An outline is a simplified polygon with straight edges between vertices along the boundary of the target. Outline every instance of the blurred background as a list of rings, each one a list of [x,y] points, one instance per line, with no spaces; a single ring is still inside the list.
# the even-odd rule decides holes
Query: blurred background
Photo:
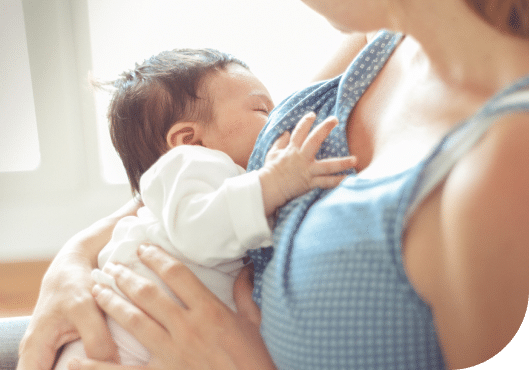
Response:
[[[94,94],[88,83],[89,74],[101,80],[113,80],[123,71],[164,50],[187,47],[205,47],[216,48],[233,54],[245,61],[269,89],[276,103],[294,91],[306,85],[339,45],[343,36],[318,15],[297,0],[53,0],[0,0],[0,316],[30,312],[36,298],[42,276],[55,254],[72,235],[123,205],[131,196],[123,168],[110,142],[106,116],[109,95],[101,92]]]

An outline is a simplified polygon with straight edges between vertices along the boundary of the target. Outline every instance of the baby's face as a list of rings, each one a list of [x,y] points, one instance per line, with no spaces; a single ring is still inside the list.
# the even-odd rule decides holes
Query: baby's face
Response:
[[[235,163],[246,168],[252,151],[259,133],[267,121],[270,112],[274,106],[270,94],[264,85],[247,69],[237,64],[230,64],[226,69],[211,76],[206,81],[209,96],[213,102],[213,121],[207,127],[201,141],[205,147],[222,151],[230,156]]]

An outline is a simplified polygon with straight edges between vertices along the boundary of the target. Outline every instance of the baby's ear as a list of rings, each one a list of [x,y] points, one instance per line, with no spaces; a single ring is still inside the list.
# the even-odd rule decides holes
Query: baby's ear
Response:
[[[171,149],[177,146],[182,145],[200,145],[201,141],[200,132],[201,134],[201,128],[198,123],[194,122],[178,122],[173,125],[169,130],[166,136],[166,140],[168,145]]]

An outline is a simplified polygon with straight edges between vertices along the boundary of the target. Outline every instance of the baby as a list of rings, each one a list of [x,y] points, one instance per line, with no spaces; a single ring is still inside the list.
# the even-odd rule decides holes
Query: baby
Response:
[[[314,159],[322,143],[337,123],[335,117],[322,122],[309,134],[315,119],[313,114],[306,115],[291,134],[287,132],[275,142],[262,169],[247,174],[245,170],[258,135],[266,123],[273,104],[267,89],[249,70],[246,64],[230,55],[212,49],[182,49],[164,52],[150,58],[112,83],[115,88],[108,112],[112,141],[123,162],[134,195],[140,197],[144,205],[135,216],[124,217],[116,226],[111,240],[100,253],[98,263],[102,270],[108,262],[124,264],[138,273],[159,283],[176,299],[159,278],[139,262],[136,252],[140,245],[149,243],[160,246],[184,263],[224,302],[235,310],[232,294],[233,284],[244,263],[243,258],[248,250],[270,245],[272,218],[277,208],[312,188],[332,188],[344,177],[336,174],[355,166],[355,158],[349,157],[319,161]],[[134,338],[109,317],[109,326],[119,351],[120,362],[125,365],[143,365],[149,363],[150,353]],[[71,358],[86,356],[79,340],[66,346],[54,369],[63,370]],[[108,285],[124,297],[112,278],[101,270],[93,270],[93,277],[96,282]]]

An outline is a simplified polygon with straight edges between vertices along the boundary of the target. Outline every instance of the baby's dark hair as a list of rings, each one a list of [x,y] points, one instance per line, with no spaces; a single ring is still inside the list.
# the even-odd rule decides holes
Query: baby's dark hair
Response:
[[[233,56],[213,49],[176,49],[171,51],[164,51],[136,65],[134,69],[123,73],[117,80],[105,84],[93,82],[96,87],[113,86],[112,98],[108,110],[109,127],[112,142],[124,165],[131,187],[133,195],[138,195],[140,191],[139,184],[141,175],[147,170],[169,149],[166,139],[167,132],[175,123],[190,120],[204,124],[210,122],[213,117],[212,103],[207,92],[197,96],[206,76],[224,69],[233,62],[247,68],[246,64]]]

